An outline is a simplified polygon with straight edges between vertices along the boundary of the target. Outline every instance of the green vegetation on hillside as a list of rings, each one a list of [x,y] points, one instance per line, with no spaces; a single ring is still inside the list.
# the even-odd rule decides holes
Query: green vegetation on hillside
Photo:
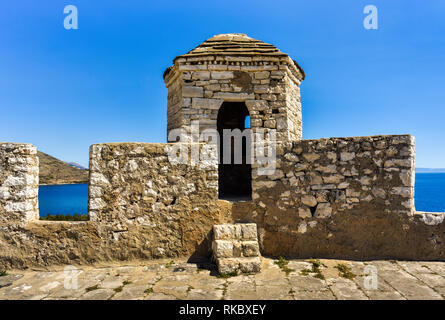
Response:
[[[56,215],[48,215],[44,217],[40,217],[40,220],[49,221],[88,221],[89,219],[89,215],[87,214],[83,214],[65,215],[58,214]]]

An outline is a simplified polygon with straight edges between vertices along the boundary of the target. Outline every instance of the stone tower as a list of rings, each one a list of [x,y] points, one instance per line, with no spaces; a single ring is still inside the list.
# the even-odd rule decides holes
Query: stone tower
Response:
[[[305,75],[300,66],[286,54],[282,52],[274,46],[251,38],[243,34],[219,34],[207,40],[191,51],[174,59],[174,64],[165,70],[164,79],[168,92],[167,129],[168,133],[173,129],[182,128],[189,132],[193,121],[199,122],[200,130],[211,128],[217,129],[219,121],[226,121],[226,127],[244,129],[245,116],[250,116],[250,126],[255,133],[255,128],[275,129],[277,142],[295,141],[302,139],[302,122],[300,92],[299,86]],[[169,137],[169,142],[175,141]]]

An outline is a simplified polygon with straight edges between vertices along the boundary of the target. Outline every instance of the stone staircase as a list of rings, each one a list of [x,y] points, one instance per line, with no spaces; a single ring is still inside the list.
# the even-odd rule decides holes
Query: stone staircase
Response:
[[[257,235],[257,225],[253,223],[242,223],[238,224],[233,224],[213,225],[213,231],[214,239],[212,245],[213,253],[213,257],[216,262],[220,274],[245,273],[256,273],[261,271],[261,263],[259,247]]]

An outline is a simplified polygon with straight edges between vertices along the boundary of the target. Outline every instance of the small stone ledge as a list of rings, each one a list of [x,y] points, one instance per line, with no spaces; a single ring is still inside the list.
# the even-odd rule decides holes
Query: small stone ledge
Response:
[[[414,216],[418,218],[424,223],[427,225],[432,226],[442,224],[445,218],[445,212],[422,212],[418,211],[414,213]]]
[[[234,224],[214,225],[213,228],[214,240],[212,246],[214,259],[216,262],[220,274],[243,273],[256,273],[261,271],[261,263],[259,247],[257,235],[257,225],[253,223],[247,223],[245,224]]]
[[[36,219],[29,222],[28,225],[91,225],[96,223],[90,220],[76,221],[70,221],[58,220],[60,221],[54,220],[40,220]]]

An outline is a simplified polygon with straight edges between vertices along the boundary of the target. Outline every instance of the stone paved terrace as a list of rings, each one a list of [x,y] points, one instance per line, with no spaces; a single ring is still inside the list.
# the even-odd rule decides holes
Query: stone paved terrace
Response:
[[[0,276],[0,299],[144,299],[148,300],[167,299],[330,299],[445,299],[445,262],[368,261],[364,262],[329,260],[321,260],[320,273],[309,273],[302,270],[313,270],[314,264],[308,260],[292,260],[286,265],[278,266],[273,259],[262,258],[263,270],[259,275],[243,275],[224,278],[217,277],[212,265],[199,265],[187,263],[183,260],[159,260],[141,264],[108,266],[104,267],[79,267],[78,271],[77,289],[65,289],[65,284],[69,286],[73,282],[65,281],[66,271],[62,268],[41,271],[35,270],[26,271],[14,270],[8,271],[6,276]],[[365,290],[365,270],[366,265],[375,266],[378,273],[378,290]],[[343,271],[352,274],[350,278],[339,276],[338,265],[348,266]]]

